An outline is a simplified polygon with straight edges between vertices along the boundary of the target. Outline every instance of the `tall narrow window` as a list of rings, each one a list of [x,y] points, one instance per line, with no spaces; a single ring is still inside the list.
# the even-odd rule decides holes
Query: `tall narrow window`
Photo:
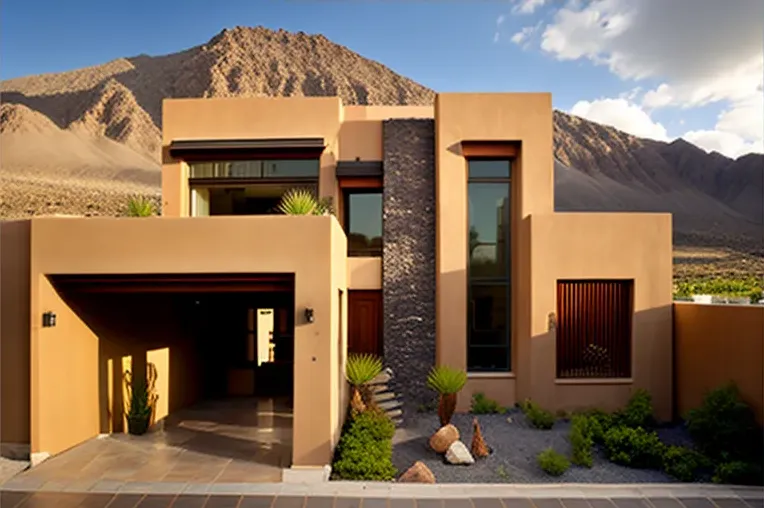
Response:
[[[511,370],[510,271],[510,177],[511,167],[510,160],[470,160],[468,182],[469,227],[468,238],[468,343],[467,360],[468,370],[472,372],[507,372]]]
[[[349,256],[364,257],[382,256],[382,191],[378,189],[371,190],[365,189],[353,189],[345,192],[345,224]]]

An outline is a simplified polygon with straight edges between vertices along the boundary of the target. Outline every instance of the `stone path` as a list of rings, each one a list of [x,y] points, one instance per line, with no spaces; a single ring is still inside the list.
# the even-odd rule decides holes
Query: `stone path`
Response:
[[[697,497],[523,497],[450,497],[442,494],[436,497],[390,497],[295,495],[183,494],[99,493],[70,493],[2,491],[0,495],[0,507],[5,508],[260,508],[761,508],[764,504],[762,496],[746,497],[735,496]]]

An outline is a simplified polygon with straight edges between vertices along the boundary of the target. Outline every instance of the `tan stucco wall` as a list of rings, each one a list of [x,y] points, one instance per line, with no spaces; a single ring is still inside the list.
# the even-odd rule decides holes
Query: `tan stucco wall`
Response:
[[[555,331],[549,329],[549,313],[556,313],[556,281],[560,279],[634,279],[634,311],[632,329],[632,368],[631,389],[644,388],[652,394],[656,416],[662,420],[670,420],[672,412],[672,265],[671,217],[667,214],[560,213],[530,216],[531,293],[526,297],[530,300],[532,325],[530,336],[518,334],[516,363],[518,380],[518,398],[530,397],[551,410],[569,410],[598,406],[604,409],[615,409],[624,405],[630,394],[621,381],[556,382],[555,350]]]
[[[401,118],[433,118],[434,110],[432,106],[343,106],[343,121],[340,129],[339,160],[345,160],[378,161],[383,159],[383,121],[388,119]]]
[[[339,324],[331,319],[338,314],[336,292],[344,287],[346,274],[344,235],[334,217],[235,217],[120,219],[100,218],[78,219],[33,219],[31,230],[31,444],[33,452],[57,453],[96,434],[100,428],[98,372],[98,340],[53,289],[46,274],[211,273],[294,273],[296,281],[295,296],[295,368],[293,465],[321,465],[329,463],[339,424],[339,383],[332,384],[337,378],[340,360],[336,347]],[[59,320],[56,327],[42,329],[37,318],[46,310],[56,312]],[[305,307],[313,307],[316,317],[314,323],[305,323],[300,319]],[[273,242],[262,242],[262,238],[279,238]]]
[[[760,423],[764,423],[764,306],[712,305],[686,303],[674,303],[674,330],[676,401],[678,416],[684,417],[688,410],[699,406],[707,392],[731,381],[736,383],[745,401],[753,407]]]
[[[362,290],[375,290],[382,289],[382,257],[347,257],[347,266],[348,288]]]
[[[30,412],[29,371],[30,352],[29,341],[29,262],[30,230],[28,221],[0,221],[0,443],[2,443],[2,454],[23,452],[29,443],[30,434],[29,419]]]

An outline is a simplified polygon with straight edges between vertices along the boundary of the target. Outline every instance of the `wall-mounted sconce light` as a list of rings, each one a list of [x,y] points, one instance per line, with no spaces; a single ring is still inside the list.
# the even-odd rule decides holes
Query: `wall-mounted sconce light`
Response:
[[[43,313],[42,319],[42,323],[43,327],[52,327],[56,325],[56,314],[50,311]]]
[[[314,310],[311,308],[305,308],[304,313],[305,318],[306,322],[311,323],[315,322],[314,321]]]

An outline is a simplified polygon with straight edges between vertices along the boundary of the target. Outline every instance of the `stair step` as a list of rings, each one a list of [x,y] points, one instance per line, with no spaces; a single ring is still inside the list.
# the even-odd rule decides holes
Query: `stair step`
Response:
[[[400,402],[394,399],[393,400],[385,401],[382,402],[377,404],[379,408],[386,412],[400,408],[401,404]]]
[[[385,414],[392,419],[396,419],[394,418],[399,417],[403,414],[402,409],[396,408],[394,409],[387,410],[386,409]]]
[[[373,397],[375,401],[379,403],[382,402],[397,398],[396,394],[391,391],[382,391],[374,393]]]
[[[386,371],[383,371],[368,384],[372,385],[376,385],[385,384],[390,381],[391,377],[392,377],[390,373]]]

